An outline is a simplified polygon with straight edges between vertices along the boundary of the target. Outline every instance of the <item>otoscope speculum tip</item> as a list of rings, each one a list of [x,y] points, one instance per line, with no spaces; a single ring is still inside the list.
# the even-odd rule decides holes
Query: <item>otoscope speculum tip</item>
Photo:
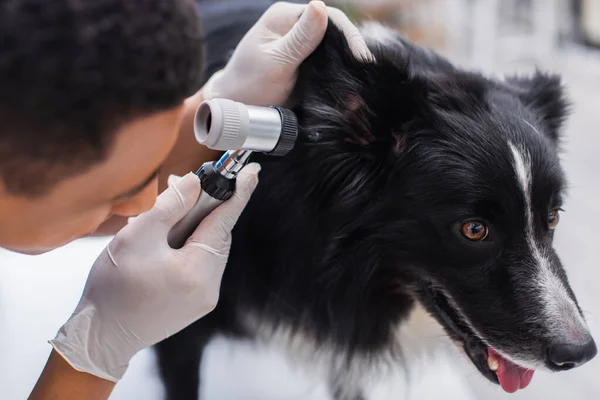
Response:
[[[265,107],[251,106],[225,99],[213,99],[202,103],[197,110],[194,121],[195,136],[198,142],[212,149],[225,151],[230,150],[245,150],[256,151],[274,155],[286,155],[294,146],[298,132],[298,125],[296,117],[290,110],[277,107]]]

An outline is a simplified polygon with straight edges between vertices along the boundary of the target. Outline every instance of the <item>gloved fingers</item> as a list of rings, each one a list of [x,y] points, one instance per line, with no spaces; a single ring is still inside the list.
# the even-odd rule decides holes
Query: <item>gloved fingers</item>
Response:
[[[342,30],[354,55],[358,60],[373,61],[374,57],[370,51],[364,39],[357,28],[350,20],[343,11],[333,7],[327,7],[328,15],[331,20],[336,26]]]
[[[170,174],[167,179],[167,183],[169,188],[175,185],[182,177],[177,175],[171,174]]]
[[[202,88],[202,94],[204,100],[210,100],[221,97],[221,95],[218,90],[215,89],[215,86],[218,86],[218,80],[223,73],[223,68],[213,74],[205,84]]]
[[[136,224],[144,225],[144,229],[148,228],[145,223],[154,224],[158,221],[163,223],[166,227],[170,228],[188,213],[196,202],[201,192],[201,187],[199,178],[194,173],[189,173],[179,180],[158,196],[154,207],[146,213],[139,216]],[[156,228],[153,225],[152,229]]]
[[[328,22],[326,5],[321,1],[311,1],[306,7],[299,18],[292,27],[280,40],[280,45],[275,53],[282,65],[289,64],[293,66],[297,66],[309,56],[318,46],[322,40],[325,34]]]
[[[258,21],[252,29],[259,27],[266,28],[267,31],[275,35],[282,36],[290,30],[292,26],[296,23],[304,11],[307,7],[307,4],[301,4],[278,1],[270,6]]]
[[[258,174],[260,170],[260,164],[252,163],[243,168],[237,178],[236,190],[233,196],[215,209],[205,218],[188,240],[182,250],[187,252],[193,249],[199,249],[203,252],[207,251],[217,255],[228,252],[230,244],[231,233],[239,217],[250,199],[251,196],[258,183]]]

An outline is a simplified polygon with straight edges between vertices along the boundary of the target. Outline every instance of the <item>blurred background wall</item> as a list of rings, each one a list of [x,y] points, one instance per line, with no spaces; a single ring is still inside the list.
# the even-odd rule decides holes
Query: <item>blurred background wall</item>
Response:
[[[328,0],[328,4],[344,9],[354,20],[377,20],[398,30],[412,40],[425,45],[484,70],[516,62],[530,65],[551,60],[557,53],[567,48],[586,49],[591,52],[600,47],[600,0]]]
[[[434,48],[458,64],[493,74],[520,72],[526,73],[538,68],[561,73],[574,110],[565,128],[563,161],[570,184],[569,194],[556,238],[556,246],[596,339],[600,341],[600,329],[597,316],[600,309],[600,213],[597,209],[600,199],[600,0],[331,0],[329,4],[341,7],[355,20],[374,19],[394,27],[414,41]],[[40,257],[27,257],[0,250],[0,399],[25,399],[45,363],[50,350],[46,342],[69,316],[80,295],[88,269],[109,239],[85,239]],[[558,374],[537,372],[529,389],[510,396],[482,378],[462,354],[451,346],[425,359],[407,380],[403,376],[384,382],[390,387],[376,389],[370,399],[454,400],[497,399],[589,400],[600,399],[600,357],[578,369]],[[302,399],[306,400],[327,399],[322,382],[289,364],[279,355],[251,345],[218,339],[208,348],[203,371],[205,400],[254,399]],[[157,400],[163,397],[151,351],[144,351],[135,357],[124,379],[117,387],[111,399],[119,400],[132,399]],[[442,337],[427,339],[436,344],[445,341]],[[213,4],[223,5],[229,0],[214,0]]]

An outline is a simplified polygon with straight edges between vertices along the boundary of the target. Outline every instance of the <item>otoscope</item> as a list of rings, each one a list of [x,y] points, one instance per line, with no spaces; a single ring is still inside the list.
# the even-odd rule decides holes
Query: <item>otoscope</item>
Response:
[[[171,247],[177,249],[182,247],[203,219],[220,204],[230,198],[235,191],[236,179],[237,175],[248,162],[252,152],[261,152],[269,155],[280,156],[288,154],[294,147],[298,133],[298,125],[296,115],[290,110],[274,106],[268,107],[251,106],[225,99],[213,99],[202,103],[197,109],[194,120],[195,137],[198,142],[212,149],[226,151],[219,160],[203,164],[196,173],[201,183],[202,191],[197,201],[189,213],[176,224],[168,234],[168,242]]]

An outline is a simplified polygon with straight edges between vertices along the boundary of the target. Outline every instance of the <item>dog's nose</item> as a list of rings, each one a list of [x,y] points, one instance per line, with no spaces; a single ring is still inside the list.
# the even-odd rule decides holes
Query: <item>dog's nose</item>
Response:
[[[548,349],[548,363],[551,369],[566,370],[577,367],[587,362],[596,356],[597,352],[597,347],[593,339],[590,338],[589,340],[581,343],[553,343]]]

